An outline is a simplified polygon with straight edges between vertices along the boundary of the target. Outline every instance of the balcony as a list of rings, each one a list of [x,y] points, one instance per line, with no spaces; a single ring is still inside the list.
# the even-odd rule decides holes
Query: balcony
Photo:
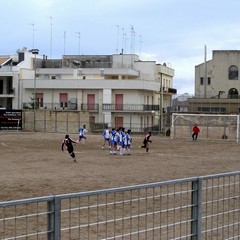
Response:
[[[135,104],[102,104],[102,110],[104,111],[119,112],[151,112],[155,111],[156,112],[160,110],[159,105],[155,105]],[[77,106],[77,104],[69,103],[71,102],[61,103],[43,103],[45,102],[39,103],[37,101],[36,108],[38,109],[42,109],[63,110],[79,110]],[[99,104],[94,104],[82,103],[80,106],[80,110],[95,113],[93,112],[98,113],[99,111]],[[33,109],[33,101],[29,101],[31,102],[24,102],[23,105],[23,109]]]
[[[82,103],[81,105],[81,109],[82,111],[97,112],[99,111],[99,104],[89,104],[91,103],[87,104]]]
[[[163,92],[165,93],[176,94],[177,93],[177,89],[165,87],[163,87]],[[160,92],[161,92],[161,91],[160,90]]]
[[[106,111],[113,111],[130,112],[135,111],[139,112],[150,111],[159,111],[159,105],[153,105],[135,104],[103,104],[102,107],[103,110]]]
[[[2,92],[1,94],[0,92],[0,98],[13,98],[15,94],[15,90],[13,89],[7,89],[7,90]]]

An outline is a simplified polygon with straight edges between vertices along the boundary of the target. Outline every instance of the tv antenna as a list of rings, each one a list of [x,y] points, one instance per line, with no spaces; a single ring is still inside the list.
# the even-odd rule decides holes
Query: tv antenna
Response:
[[[140,44],[139,49],[139,56],[141,59],[141,50],[142,44],[143,40],[142,42],[142,37],[143,36],[139,35],[139,46]]]
[[[35,24],[33,23],[29,25],[33,26],[32,27],[32,49],[34,49],[34,45],[35,41],[34,43],[35,39]]]
[[[119,36],[119,25],[115,26],[117,27],[117,42],[116,51],[118,54],[118,50]]]
[[[78,36],[78,55],[80,55],[80,47],[81,33],[80,32],[76,32],[76,33]]]
[[[130,49],[130,53],[133,54],[135,53],[135,37],[136,35],[133,25],[129,25],[131,26],[131,30],[130,33],[131,31],[131,36]]]
[[[64,42],[63,51],[63,55],[65,55],[66,41],[66,31],[64,31],[64,36],[63,34]]]
[[[50,17],[50,59],[52,56],[52,33],[53,27],[52,18],[50,15],[49,19]]]

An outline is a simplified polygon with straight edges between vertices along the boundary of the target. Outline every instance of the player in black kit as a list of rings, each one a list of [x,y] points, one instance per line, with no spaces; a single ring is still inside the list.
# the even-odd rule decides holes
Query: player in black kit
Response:
[[[62,142],[62,146],[61,144],[62,150],[63,152],[64,150],[64,145],[68,151],[68,152],[70,155],[74,160],[74,162],[77,162],[76,157],[74,151],[73,144],[71,143],[76,143],[77,145],[78,141],[76,141],[70,138],[69,135],[65,135],[65,137],[63,141]]]

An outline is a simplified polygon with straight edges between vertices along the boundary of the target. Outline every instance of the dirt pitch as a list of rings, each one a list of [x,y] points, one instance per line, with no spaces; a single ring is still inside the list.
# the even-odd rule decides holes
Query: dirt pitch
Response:
[[[14,200],[26,198],[45,196],[52,194],[60,194],[102,189],[169,180],[235,171],[240,171],[240,157],[239,155],[240,143],[225,141],[207,141],[199,140],[194,142],[190,139],[172,139],[153,135],[149,153],[144,150],[137,147],[142,143],[143,135],[133,135],[132,151],[130,156],[110,155],[108,150],[101,150],[103,140],[101,135],[87,135],[87,140],[85,145],[81,144],[74,146],[78,162],[74,163],[66,150],[62,153],[60,144],[64,134],[14,132],[0,132],[0,147],[1,151],[0,164],[0,201]],[[79,134],[71,135],[72,138],[77,139]]]

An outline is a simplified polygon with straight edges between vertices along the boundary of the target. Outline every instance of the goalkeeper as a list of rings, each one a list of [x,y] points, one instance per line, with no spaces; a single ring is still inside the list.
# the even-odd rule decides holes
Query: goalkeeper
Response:
[[[198,135],[200,131],[200,129],[197,125],[196,123],[193,127],[192,131],[193,131],[192,135],[192,139],[196,141],[198,137]]]

